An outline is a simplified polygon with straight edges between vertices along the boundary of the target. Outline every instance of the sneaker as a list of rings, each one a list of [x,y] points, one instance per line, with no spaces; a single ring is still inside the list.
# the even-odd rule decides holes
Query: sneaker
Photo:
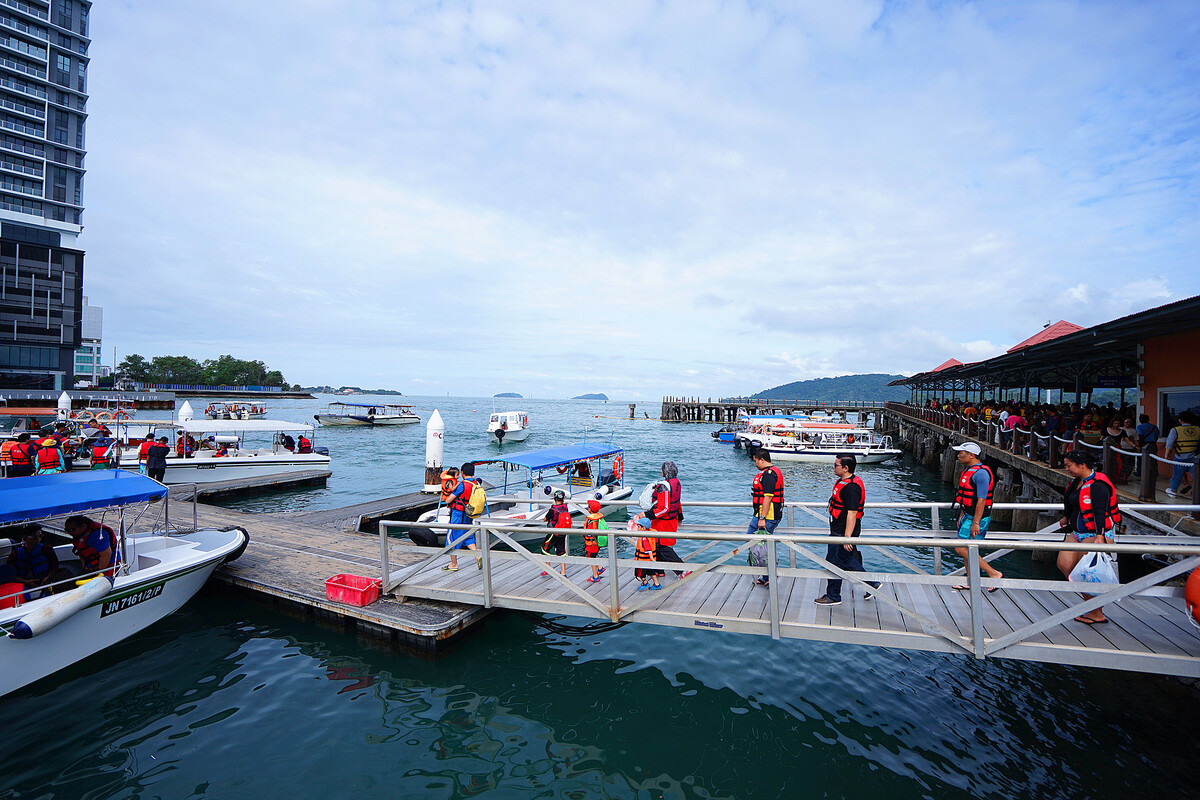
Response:
[[[1163,491],[1169,497],[1174,498],[1178,496],[1177,492],[1168,488]]]
[[[541,572],[539,577],[544,577],[548,576],[548,572],[544,571],[542,572]]]
[[[817,605],[828,606],[840,605],[842,601],[839,599],[832,599],[826,595],[818,598],[814,601]]]
[[[661,590],[663,586],[659,585],[650,585],[649,588],[651,590]]]
[[[649,589],[647,584],[641,584],[637,589],[637,591],[641,591]]]

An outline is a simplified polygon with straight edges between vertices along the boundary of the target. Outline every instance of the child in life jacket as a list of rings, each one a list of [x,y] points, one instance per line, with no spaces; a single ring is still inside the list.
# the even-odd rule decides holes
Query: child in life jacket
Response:
[[[546,527],[555,528],[571,528],[571,514],[565,503],[565,492],[558,490],[553,493],[554,504],[548,510],[545,520]],[[566,534],[547,533],[542,545],[542,552],[547,555],[562,556],[566,554]],[[565,577],[565,563],[560,563],[561,574]],[[543,571],[540,576],[547,576],[549,572]]]
[[[640,535],[635,541],[635,560],[642,561],[653,561],[657,548],[657,538]],[[636,568],[635,576],[641,583],[637,591],[648,590],[661,590],[659,578],[665,574],[662,570]],[[650,520],[643,518],[631,521],[631,525],[636,525],[636,529],[641,533],[648,532],[651,524]]]
[[[588,501],[588,513],[585,518],[584,527],[585,531],[584,540],[585,557],[594,559],[598,557],[600,545],[597,533],[587,533],[586,531],[607,530],[608,526],[601,512],[601,505],[598,500],[593,499]],[[592,566],[592,576],[588,578],[586,582],[597,582],[605,570],[604,567]]]

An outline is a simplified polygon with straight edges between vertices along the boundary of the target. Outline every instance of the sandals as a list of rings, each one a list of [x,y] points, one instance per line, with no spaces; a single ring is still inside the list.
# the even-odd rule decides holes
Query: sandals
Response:
[[[1107,617],[1103,619],[1097,620],[1082,616],[1077,616],[1073,620],[1090,626],[1091,625],[1105,624],[1109,621]]]
[[[761,579],[754,579],[753,585],[762,586],[769,586],[769,580],[765,580]]]
[[[456,572],[459,568],[456,566],[447,565],[442,567],[442,571],[447,571]]]

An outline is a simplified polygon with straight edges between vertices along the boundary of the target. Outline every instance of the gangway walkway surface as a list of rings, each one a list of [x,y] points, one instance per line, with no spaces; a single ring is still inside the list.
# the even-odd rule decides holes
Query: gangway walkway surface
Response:
[[[387,550],[426,556],[422,562],[391,571],[385,562],[385,588],[399,597],[424,598],[587,618],[929,651],[1200,677],[1200,630],[1188,618],[1181,585],[1176,585],[1200,564],[1200,543],[1185,536],[1127,536],[1115,545],[1064,545],[1059,533],[1003,534],[970,545],[970,558],[993,558],[1013,550],[1107,550],[1111,552],[1171,554],[1178,562],[1124,584],[1096,584],[1017,578],[968,578],[961,569],[945,575],[931,573],[914,562],[912,549],[930,550],[965,545],[949,531],[940,536],[925,532],[864,531],[859,547],[876,547],[904,570],[893,572],[843,573],[823,558],[830,536],[819,529],[778,527],[774,536],[745,536],[717,526],[692,526],[675,534],[680,539],[707,539],[711,560],[674,563],[637,561],[612,554],[598,561],[576,556],[558,558],[530,552],[510,538],[511,530],[490,529],[488,537],[506,542],[512,550],[458,551],[459,571],[445,571],[445,552],[387,537]],[[767,567],[747,566],[746,554],[752,542],[771,541],[792,566],[785,566],[769,545]],[[650,566],[666,571],[661,591],[640,590],[633,570]],[[844,579],[841,606],[819,606],[815,602],[835,573]],[[1103,605],[1108,623],[1088,625],[1073,619]],[[594,563],[608,568],[597,583],[586,582]],[[865,581],[883,582],[871,600]],[[756,577],[770,573],[769,587],[754,585]],[[1083,600],[1081,586],[1097,593],[1095,600]],[[559,563],[566,563],[566,579],[559,576]],[[675,568],[692,572],[676,576]]]

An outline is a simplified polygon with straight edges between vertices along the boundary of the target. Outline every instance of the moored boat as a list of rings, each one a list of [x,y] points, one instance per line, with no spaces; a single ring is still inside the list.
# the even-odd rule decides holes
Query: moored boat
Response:
[[[325,426],[393,426],[411,424],[420,422],[420,417],[412,412],[413,405],[395,404],[372,404],[331,402],[324,413],[314,415],[315,420]]]
[[[527,413],[522,411],[492,412],[487,429],[489,440],[493,443],[499,444],[524,441],[528,436],[530,432],[528,417]]]
[[[833,421],[828,418],[760,416],[750,418],[751,422],[737,434],[740,444],[751,451],[764,449],[771,454],[772,460],[832,463],[838,455],[853,454],[859,464],[881,463],[899,457],[902,451],[894,446],[890,437],[850,423]]]
[[[7,635],[0,639],[0,697],[114,645],[177,610],[198,591],[218,564],[238,556],[249,540],[244,530],[200,530],[182,534],[166,531],[166,487],[148,478],[119,470],[10,478],[0,482],[0,525],[6,526],[4,533],[19,531],[22,524],[92,512],[114,531],[120,561],[114,576],[86,573],[69,543],[54,547],[61,568],[69,575],[54,586],[55,593],[30,600],[31,592],[0,590],[0,627]],[[138,513],[127,527],[125,509],[162,503],[162,515]],[[152,518],[162,520],[163,527],[138,533],[132,527]]]

